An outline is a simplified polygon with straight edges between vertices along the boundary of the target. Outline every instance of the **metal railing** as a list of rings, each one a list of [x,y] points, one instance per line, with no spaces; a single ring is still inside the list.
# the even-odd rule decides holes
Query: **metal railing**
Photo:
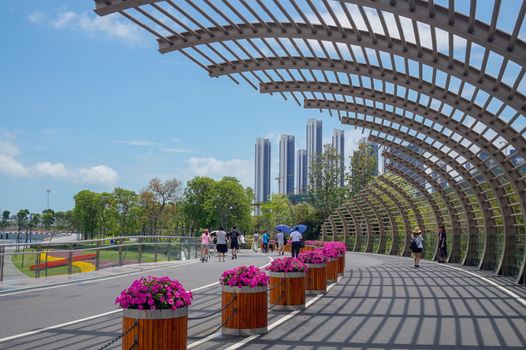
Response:
[[[196,237],[172,236],[144,236],[129,236],[109,237],[100,239],[65,242],[16,243],[0,245],[0,281],[19,278],[21,273],[34,278],[91,271],[110,267],[151,262],[159,262],[189,259],[198,257],[200,248],[200,240]]]

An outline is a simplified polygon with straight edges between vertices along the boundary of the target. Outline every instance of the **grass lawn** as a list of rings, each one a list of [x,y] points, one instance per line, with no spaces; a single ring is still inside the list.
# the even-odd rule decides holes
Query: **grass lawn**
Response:
[[[11,261],[16,268],[26,275],[33,278],[35,277],[35,271],[30,270],[30,266],[36,263],[36,253],[28,255],[17,254],[11,256]],[[110,261],[115,263],[111,265],[118,265],[119,254],[117,249],[113,250],[106,249],[108,250],[101,250],[100,253],[101,268]],[[47,276],[63,275],[68,273],[68,265],[56,267],[48,268],[47,272]],[[136,263],[138,258],[138,251],[125,251],[122,252],[125,263]],[[151,252],[143,252],[141,261],[142,263],[153,262],[155,261],[155,253]],[[157,261],[160,262],[168,261],[168,257],[166,254],[158,253],[157,256]],[[77,253],[82,255],[89,254],[95,254],[96,250],[88,250]],[[72,273],[78,273],[82,271],[77,266],[72,266]],[[46,276],[44,268],[40,272],[40,276],[45,277]],[[95,264],[95,259],[90,259],[85,261],[87,262]],[[29,249],[25,249],[24,252],[36,252],[35,250]],[[175,260],[175,256],[171,255],[169,260]],[[52,250],[48,255],[53,256]],[[45,262],[43,259],[41,263]]]
[[[26,275],[30,277],[35,277],[35,271],[29,269],[31,265],[35,264],[36,258],[36,254],[26,255],[19,254],[11,256],[11,260],[15,267],[20,271]],[[47,274],[49,276],[62,275],[68,273],[68,265],[64,266],[49,268]],[[75,273],[81,272],[79,268],[75,266],[72,266],[72,272]],[[45,270],[40,270],[40,276],[45,278]],[[25,249],[24,252],[35,252],[35,250]],[[23,266],[21,265],[23,261]],[[44,261],[41,262],[44,263]]]

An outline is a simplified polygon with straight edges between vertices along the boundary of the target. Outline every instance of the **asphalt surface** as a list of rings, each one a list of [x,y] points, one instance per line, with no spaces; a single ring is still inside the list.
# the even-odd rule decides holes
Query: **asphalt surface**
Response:
[[[189,320],[188,349],[226,349],[232,346],[253,349],[477,349],[526,348],[526,287],[513,286],[510,279],[500,278],[476,271],[423,261],[419,269],[413,268],[411,259],[379,255],[348,253],[345,276],[328,292],[307,308],[278,325],[290,312],[269,310],[269,333],[241,344],[249,338],[220,335],[217,331],[220,324],[220,314],[201,320]],[[8,296],[0,296],[0,349],[97,349],[121,333],[121,314],[117,313],[4,342],[1,338],[113,310],[113,301],[116,295],[138,276],[130,276]],[[242,257],[236,261],[202,263],[198,262],[155,271],[155,275],[167,274],[182,281],[186,288],[194,289],[217,281],[221,272],[235,265],[246,264],[265,265],[270,259],[261,255]],[[195,292],[189,316],[193,317],[214,312],[220,308],[220,290],[217,284]],[[121,342],[117,342],[107,349],[119,349]]]

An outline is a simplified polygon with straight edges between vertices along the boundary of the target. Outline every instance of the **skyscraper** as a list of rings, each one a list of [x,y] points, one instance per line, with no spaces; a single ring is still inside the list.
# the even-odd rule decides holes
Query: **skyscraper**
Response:
[[[336,152],[340,157],[340,166],[341,170],[340,179],[340,187],[344,186],[345,161],[345,153],[344,149],[345,145],[345,139],[344,130],[338,129],[334,129],[332,139],[332,146],[336,151]]]
[[[296,194],[305,194],[307,190],[307,151],[304,149],[299,149],[297,152],[297,190]]]
[[[306,133],[306,140],[307,144],[306,148],[307,164],[307,182],[309,177],[311,165],[311,163],[315,155],[322,152],[322,120],[309,119],[307,122]]]
[[[294,194],[294,173],[295,141],[295,137],[292,135],[287,135],[285,134],[280,136],[279,157],[279,175],[278,179],[279,191],[280,194]]]
[[[255,187],[254,185],[256,208],[256,215],[259,215],[259,208],[257,205],[268,200],[270,193],[271,175],[271,145],[269,139],[257,138],[255,148]]]
[[[372,148],[373,152],[373,156],[376,160],[376,168],[373,174],[373,175],[377,176],[379,173],[379,146],[376,144],[369,141],[368,138],[364,137],[359,140],[360,145],[361,144],[364,144],[369,146]]]

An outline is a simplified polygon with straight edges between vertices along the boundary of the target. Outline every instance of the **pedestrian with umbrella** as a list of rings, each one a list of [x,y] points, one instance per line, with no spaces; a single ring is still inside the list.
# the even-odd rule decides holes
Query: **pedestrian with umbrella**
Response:
[[[276,237],[278,245],[278,255],[284,255],[284,246],[286,243],[286,239],[285,234],[286,234],[290,233],[290,229],[291,228],[286,225],[277,225],[275,228],[277,231]]]
[[[307,227],[308,226],[300,224],[295,226],[291,229],[290,237],[292,242],[291,250],[292,254],[292,257],[294,257],[298,258],[300,253],[301,243],[303,239],[302,233],[306,231]]]

